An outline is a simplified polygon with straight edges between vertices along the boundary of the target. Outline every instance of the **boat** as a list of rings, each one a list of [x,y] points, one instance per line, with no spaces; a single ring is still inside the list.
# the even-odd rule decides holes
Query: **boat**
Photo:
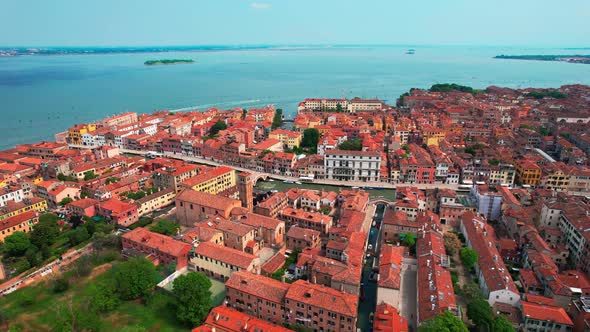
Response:
[[[359,187],[358,186],[355,186],[351,187],[351,189],[359,189]]]
[[[291,180],[284,180],[283,183],[288,184],[292,184],[295,182]]]
[[[272,179],[268,179],[268,182],[274,182],[274,180]]]
[[[406,51],[406,54],[411,55],[415,54],[415,49],[410,49]]]
[[[298,181],[297,181],[293,182],[298,185],[301,185],[303,183]]]

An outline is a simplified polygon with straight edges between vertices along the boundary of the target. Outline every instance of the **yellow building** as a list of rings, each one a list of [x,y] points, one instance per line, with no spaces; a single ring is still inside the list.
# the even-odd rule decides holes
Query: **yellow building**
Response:
[[[196,191],[208,193],[214,195],[218,194],[236,186],[237,184],[237,179],[235,169],[225,166],[220,166],[203,172],[203,173],[186,180],[182,183],[182,187],[192,189]]]
[[[94,124],[80,124],[72,127],[68,129],[68,142],[71,144],[82,144],[82,135],[92,131],[96,130],[96,125]]]
[[[426,126],[422,131],[423,137],[423,143],[427,145],[428,146],[433,145],[438,146],[440,141],[441,141],[446,138],[445,137],[445,132],[443,129],[430,126]]]
[[[300,132],[280,129],[270,132],[269,138],[277,139],[290,149],[296,146],[299,147],[301,143],[302,137],[302,133]]]
[[[542,170],[540,166],[533,162],[529,160],[523,160],[516,163],[516,180],[518,184],[534,186],[538,185],[541,179]]]
[[[567,171],[567,166],[562,163],[550,163],[545,166],[546,175],[543,177],[542,182],[545,188],[560,191],[567,191],[570,184],[570,175]]]
[[[0,208],[0,220],[4,220],[11,217],[19,215],[26,212],[30,211],[45,212],[48,208],[48,201],[37,197],[34,197],[30,199],[26,199],[22,201],[18,202],[9,201],[5,206]]]
[[[0,241],[4,241],[7,236],[9,236],[15,232],[23,232],[27,233],[31,231],[34,224],[38,223],[38,216],[36,211],[31,210],[12,217],[8,218],[4,220],[0,224]]]

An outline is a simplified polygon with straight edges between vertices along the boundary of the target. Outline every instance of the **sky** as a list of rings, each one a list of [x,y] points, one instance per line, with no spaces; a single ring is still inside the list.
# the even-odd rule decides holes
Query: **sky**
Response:
[[[485,0],[259,0],[253,1],[231,0],[0,0],[0,46],[145,46],[216,45],[369,44],[545,46],[590,47],[590,0]]]

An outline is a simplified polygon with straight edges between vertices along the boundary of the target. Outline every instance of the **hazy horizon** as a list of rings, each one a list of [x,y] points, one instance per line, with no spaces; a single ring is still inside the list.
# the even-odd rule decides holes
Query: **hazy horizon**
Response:
[[[11,32],[0,35],[0,47],[119,47],[199,45],[417,45],[465,46],[588,47],[590,43],[590,0],[571,0],[564,4],[546,0],[523,0],[517,1],[499,0],[492,3],[464,0],[395,2],[387,0],[375,0],[370,2],[325,0],[320,2],[311,0],[289,1],[270,0],[264,1],[222,0],[213,1],[177,0],[173,4],[159,0],[106,0],[99,2],[82,2],[74,0],[60,0],[54,1],[33,0],[29,1],[6,1],[0,13],[0,30]]]

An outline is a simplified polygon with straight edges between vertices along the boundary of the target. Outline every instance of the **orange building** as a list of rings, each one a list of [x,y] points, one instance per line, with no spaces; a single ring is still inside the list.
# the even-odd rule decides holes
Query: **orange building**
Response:
[[[152,260],[156,265],[160,264],[167,265],[175,262],[177,270],[187,266],[189,253],[192,248],[192,245],[179,241],[173,239],[167,236],[158,233],[152,232],[142,227],[138,227],[122,236],[123,255],[133,256],[137,253],[141,253],[146,254],[148,259]]]
[[[38,222],[38,213],[33,210],[28,211],[0,221],[0,241],[4,241],[6,237],[18,231],[27,233],[32,230],[33,225]]]
[[[516,182],[520,184],[526,185],[535,186],[540,182],[542,173],[541,167],[532,161],[528,160],[521,160],[516,163]]]

